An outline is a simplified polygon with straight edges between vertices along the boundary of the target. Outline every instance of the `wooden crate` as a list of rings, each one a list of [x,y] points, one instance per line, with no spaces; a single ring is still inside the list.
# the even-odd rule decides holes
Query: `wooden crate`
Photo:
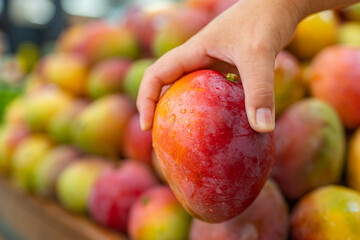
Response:
[[[24,193],[15,188],[4,178],[0,177],[0,218],[19,235],[26,240],[126,240],[126,237],[117,232],[104,228],[93,223],[85,217],[72,214],[63,209],[58,203],[50,200],[41,198]]]

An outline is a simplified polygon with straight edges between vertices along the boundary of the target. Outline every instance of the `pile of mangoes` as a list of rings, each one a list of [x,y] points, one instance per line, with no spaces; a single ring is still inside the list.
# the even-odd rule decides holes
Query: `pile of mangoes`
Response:
[[[277,56],[275,74],[276,128],[274,134],[264,135],[253,132],[246,120],[242,90],[233,86],[241,83],[233,79],[230,84],[221,73],[208,70],[188,76],[172,86],[159,103],[154,128],[155,155],[152,131],[142,132],[135,103],[139,86],[145,69],[166,52],[183,43],[237,0],[187,0],[179,3],[131,5],[117,23],[100,20],[70,27],[59,38],[55,52],[42,58],[27,77],[24,93],[7,106],[0,130],[0,173],[21,190],[56,200],[70,212],[87,215],[97,223],[122,231],[132,239],[197,240],[267,239],[271,240],[348,239],[360,239],[360,12],[360,4],[341,10],[319,12],[301,22],[291,43]],[[234,124],[226,128],[217,128],[215,124],[222,121]],[[185,161],[184,157],[199,159],[197,166]],[[210,162],[202,161],[205,155],[214,157]],[[196,89],[196,94],[184,95],[191,88]],[[214,82],[205,81],[204,75],[212,78]],[[189,84],[193,78],[198,78],[194,85]],[[230,182],[220,178],[226,175]],[[163,139],[177,140],[169,143]]]

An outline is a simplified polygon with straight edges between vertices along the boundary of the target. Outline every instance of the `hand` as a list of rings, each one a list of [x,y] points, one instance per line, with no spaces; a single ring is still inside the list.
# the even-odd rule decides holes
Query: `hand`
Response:
[[[246,109],[249,122],[252,128],[256,131],[264,133],[273,131],[275,125],[274,86],[274,69],[276,56],[279,52],[290,40],[296,28],[298,22],[314,9],[321,10],[327,1],[299,0],[240,0],[238,2],[215,19],[202,30],[184,44],[168,52],[150,67],[145,72],[139,91],[137,105],[140,115],[142,129],[147,130],[151,128],[156,104],[164,86],[171,84],[185,74],[199,69],[206,68],[218,62],[229,63],[238,69],[244,88]],[[333,5],[344,0],[331,0]],[[316,2],[322,2],[321,6]]]

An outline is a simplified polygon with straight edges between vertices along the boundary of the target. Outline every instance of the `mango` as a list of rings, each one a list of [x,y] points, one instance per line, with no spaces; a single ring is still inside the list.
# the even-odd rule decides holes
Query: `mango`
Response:
[[[338,30],[339,24],[339,20],[334,12],[330,10],[326,10],[309,16],[299,23],[297,29],[293,38],[287,49],[298,57],[302,59],[310,59],[323,49],[329,46],[333,45],[337,43]]]
[[[83,153],[75,147],[67,145],[61,145],[56,147],[55,147],[43,155],[43,159],[39,165],[35,169],[35,192],[40,195],[47,197],[56,198],[56,186],[59,176],[64,169],[70,164],[83,155]]]
[[[103,155],[111,157],[117,157],[123,155],[124,153],[125,132],[127,124],[130,120],[131,117],[136,111],[134,104],[129,98],[124,95],[118,94],[110,95],[95,101],[79,114],[72,125],[72,130],[75,144],[85,151],[90,153]]]
[[[2,125],[0,128],[0,173],[7,175],[11,175],[11,169],[13,158],[14,153],[20,144],[26,137],[30,135],[29,129],[25,125],[21,124],[11,124],[9,125]]]
[[[177,200],[168,186],[159,186],[151,188],[143,193],[137,201],[131,207],[129,219],[129,228],[128,232],[132,240],[180,240],[188,238],[190,224],[191,222],[191,217],[183,208]]]
[[[360,196],[359,192],[353,190],[342,186],[332,185],[320,188],[304,196],[295,207],[291,217],[291,223],[292,239],[295,240],[338,240],[340,239],[355,240],[359,239],[360,233],[360,228],[358,227],[360,224]]]
[[[358,129],[353,135],[350,140],[349,145],[348,157],[347,168],[347,180],[348,186],[359,191],[360,191],[360,174],[359,176],[360,168],[360,147],[359,149],[360,143],[360,130]]]
[[[131,66],[131,62],[129,60],[119,59],[111,59],[102,62],[98,64],[94,67],[90,73],[89,78],[87,90],[89,95],[93,98],[99,98],[110,94],[124,92],[124,84],[125,78]]]
[[[85,99],[77,99],[73,100],[67,108],[62,109],[55,114],[50,121],[47,129],[50,136],[55,140],[60,143],[73,143],[73,135],[72,126],[76,118],[90,103],[90,101]]]
[[[145,70],[152,65],[155,61],[154,59],[141,59],[136,61],[135,61],[129,70],[125,78],[124,83],[124,89],[125,93],[129,95],[134,101],[137,99],[139,89]]]
[[[88,203],[90,214],[94,220],[106,226],[117,229],[126,233],[128,224],[128,217],[131,206],[139,198],[142,193],[158,184],[158,182],[148,165],[130,160],[127,160],[121,164],[119,168],[112,168],[106,169],[96,181],[92,189]]]
[[[30,129],[34,131],[46,131],[51,120],[56,113],[68,107],[72,101],[73,98],[56,87],[54,86],[48,86],[39,91],[25,96],[24,100],[25,102],[25,120]]]
[[[305,94],[305,88],[303,83],[301,79],[301,69],[299,63],[295,57],[287,52],[283,51],[278,54],[275,63],[274,88],[275,92],[275,96],[276,116],[279,116],[284,110],[297,101],[302,98]]]
[[[36,180],[36,175],[35,168],[43,162],[44,156],[55,144],[45,135],[35,134],[28,137],[20,143],[13,155],[13,159],[11,169],[12,169],[12,173],[11,177],[14,184],[21,189],[27,192],[34,192],[36,185],[35,178]]]
[[[82,157],[84,158],[77,159],[72,163],[67,166],[61,173],[58,178],[56,188],[56,192],[58,199],[63,206],[67,209],[72,212],[79,213],[84,213],[88,212],[87,205],[91,190],[94,186],[95,182],[103,171],[110,166],[103,158],[97,157]]]
[[[335,108],[342,121],[347,128],[352,129],[360,126],[360,49],[358,48],[347,46],[339,45],[327,48],[317,55],[313,61],[311,68],[310,87],[313,96],[326,102]]]
[[[267,181],[256,200],[240,215],[228,221],[222,223],[214,224],[203,222],[197,219],[193,220],[190,230],[190,240],[217,240],[221,239],[232,240],[246,240],[250,239],[267,240],[287,240],[288,220],[288,206],[280,190],[275,182],[271,179]]]
[[[186,75],[174,83],[158,102],[153,125],[153,146],[161,167],[170,186],[177,198],[187,211],[195,217],[208,222],[220,222],[228,220],[240,214],[255,200],[270,174],[275,152],[273,135],[256,133],[250,126],[245,110],[244,95],[242,84],[233,78],[226,79],[221,73],[211,70],[201,70]]]
[[[89,69],[85,61],[81,58],[77,56],[66,54],[55,54],[46,57],[44,61],[44,65],[42,69],[42,73],[45,80],[51,83],[55,84],[59,86],[65,91],[67,91],[77,96],[84,96],[86,92],[87,88],[88,76]]]
[[[289,108],[278,120],[275,131],[276,147],[276,162],[272,172],[272,176],[278,183],[286,197],[290,200],[296,200],[306,193],[318,187],[339,182],[340,180],[345,161],[345,131],[334,109],[327,104],[317,99],[307,99],[298,102]]]
[[[157,30],[154,37],[153,45],[152,49],[155,57],[159,57],[163,55],[167,52],[176,47],[184,43],[191,37],[203,28],[210,20],[210,14],[204,10],[198,9],[190,9],[182,8],[172,14]]]

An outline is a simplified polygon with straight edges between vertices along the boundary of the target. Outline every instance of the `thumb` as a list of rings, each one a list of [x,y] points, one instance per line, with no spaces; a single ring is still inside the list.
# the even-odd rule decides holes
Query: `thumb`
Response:
[[[247,56],[237,64],[236,64],[240,72],[245,94],[245,105],[249,123],[254,130],[261,133],[265,133],[272,132],[275,127],[274,79],[275,57],[272,53],[267,54],[261,53],[263,54],[252,54],[253,57]]]

